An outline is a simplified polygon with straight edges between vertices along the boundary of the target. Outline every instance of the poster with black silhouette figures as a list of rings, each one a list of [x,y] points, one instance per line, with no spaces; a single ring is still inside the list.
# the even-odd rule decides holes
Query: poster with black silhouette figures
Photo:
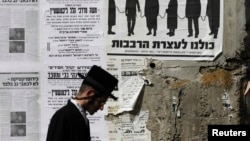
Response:
[[[124,58],[126,57],[133,58],[153,58],[161,60],[214,60],[218,55],[222,53],[223,39],[223,6],[224,1],[220,0],[126,0],[122,1],[114,0],[108,0],[105,11],[104,26],[105,42],[107,50],[107,56],[116,57],[120,56]]]

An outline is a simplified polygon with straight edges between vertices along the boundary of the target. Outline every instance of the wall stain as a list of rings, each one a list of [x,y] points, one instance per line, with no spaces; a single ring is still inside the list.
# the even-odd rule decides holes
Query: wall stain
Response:
[[[224,88],[230,88],[228,87],[232,86],[233,82],[233,75],[228,71],[220,68],[218,69],[206,72],[202,75],[201,80],[202,85],[207,86],[216,86]]]

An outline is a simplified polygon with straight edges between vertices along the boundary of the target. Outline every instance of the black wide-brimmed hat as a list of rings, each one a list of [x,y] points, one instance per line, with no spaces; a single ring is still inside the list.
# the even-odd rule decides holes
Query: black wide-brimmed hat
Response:
[[[81,75],[83,74],[78,73],[78,74],[83,80],[84,78],[83,83],[85,83],[91,86],[98,91],[100,95],[107,96],[108,96],[114,99],[115,100],[117,100],[117,96],[116,98],[113,94],[111,94],[114,89],[117,85],[118,84],[118,80],[112,75],[108,72],[103,69],[102,68],[95,65],[93,65],[89,71],[86,76]]]

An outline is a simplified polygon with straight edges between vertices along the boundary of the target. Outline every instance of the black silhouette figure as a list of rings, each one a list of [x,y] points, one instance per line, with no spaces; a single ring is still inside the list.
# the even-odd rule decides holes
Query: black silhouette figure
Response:
[[[207,9],[206,13],[208,17],[208,20],[211,33],[210,31],[209,35],[214,35],[214,38],[217,38],[219,25],[220,25],[220,0],[208,0],[207,3]]]
[[[126,13],[127,19],[128,35],[129,36],[131,36],[131,34],[134,35],[134,29],[136,21],[136,5],[138,9],[138,12],[140,12],[140,5],[138,0],[126,0],[125,15]]]
[[[177,14],[178,4],[177,0],[170,0],[170,1],[168,5],[168,9],[166,9],[167,17],[167,28],[169,29],[169,33],[168,31],[167,35],[172,36],[176,35],[175,34],[175,30],[177,27],[177,22],[178,24],[177,20],[178,16]]]
[[[186,16],[188,19],[188,30],[189,34],[188,37],[194,36],[193,35],[193,31],[192,26],[194,23],[195,34],[195,38],[197,38],[199,34],[199,23],[198,18],[200,17],[201,11],[201,5],[200,0],[187,0],[186,3]]]
[[[148,31],[147,35],[151,35],[152,34],[151,30],[153,29],[154,33],[153,32],[153,36],[156,36],[157,24],[157,17],[159,13],[159,1],[157,0],[146,0],[145,5],[145,14],[147,26],[149,33]]]
[[[109,4],[108,7],[109,5],[108,10],[108,34],[114,34],[116,33],[112,31],[112,26],[116,25],[116,8],[115,1],[113,0],[109,0]]]

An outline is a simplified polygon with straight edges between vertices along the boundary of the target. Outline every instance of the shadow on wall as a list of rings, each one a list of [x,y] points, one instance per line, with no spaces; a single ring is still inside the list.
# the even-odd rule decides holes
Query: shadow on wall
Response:
[[[246,10],[245,15],[246,13],[246,29],[248,33],[250,30],[250,1],[246,0],[245,0]]]
[[[245,49],[242,53],[241,51],[241,57],[244,59],[250,58],[250,2],[249,0],[245,0],[245,5],[246,9],[245,7],[246,22],[246,32],[248,33],[245,39],[244,40]],[[249,65],[248,63],[247,65]]]
[[[247,73],[245,79],[244,77],[241,83],[244,85],[247,82],[245,81],[250,81],[250,69],[249,71],[250,65],[250,61],[249,63],[250,55],[250,2],[249,0],[245,0],[245,7],[246,23],[245,27],[246,29],[247,35],[244,40],[244,44],[245,50],[241,52],[241,56],[242,60],[245,60],[246,67],[248,68]],[[242,107],[241,114],[242,115],[241,123],[248,124],[250,124],[250,96],[249,92],[244,96],[241,95],[241,101],[243,101],[240,106]]]

